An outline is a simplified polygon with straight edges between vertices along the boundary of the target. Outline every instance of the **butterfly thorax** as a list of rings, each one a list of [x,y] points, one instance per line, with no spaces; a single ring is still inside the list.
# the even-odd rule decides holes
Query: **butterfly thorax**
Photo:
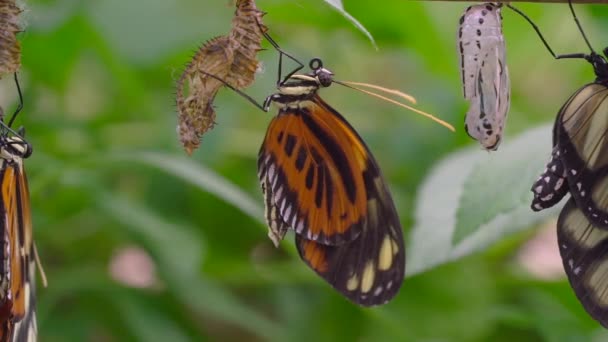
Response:
[[[20,137],[16,136],[13,137],[3,136],[0,139],[0,158],[9,161],[13,161],[19,159],[26,158],[30,156],[32,151],[31,145]]]
[[[278,92],[270,96],[267,101],[275,103],[280,109],[293,108],[301,108],[306,106],[306,102],[310,101],[317,93],[320,88],[329,87],[333,82],[333,73],[327,69],[321,67],[313,69],[311,73],[305,74],[294,74],[278,86]]]
[[[596,83],[604,84],[608,86],[608,63],[605,57],[599,54],[593,52],[585,58],[593,65],[596,76]],[[606,56],[608,56],[608,47],[603,51]]]

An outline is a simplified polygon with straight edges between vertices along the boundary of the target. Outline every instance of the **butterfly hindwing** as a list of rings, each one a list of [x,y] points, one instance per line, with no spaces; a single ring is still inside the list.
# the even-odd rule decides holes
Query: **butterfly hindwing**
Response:
[[[566,173],[570,190],[578,206],[593,224],[608,229],[608,95],[608,87],[599,83],[592,83],[582,87],[567,101],[558,114],[556,130],[559,153]]]
[[[368,208],[367,215],[362,225],[362,232],[354,241],[338,246],[330,246],[306,239],[300,235],[296,235],[296,245],[301,258],[318,274],[345,296],[358,304],[368,306],[384,304],[390,300],[398,291],[404,278],[405,264],[405,253],[401,228],[398,217],[388,190],[381,177],[380,171],[374,161],[370,160],[370,166],[363,176],[365,180],[368,198],[367,203]]]
[[[559,217],[557,226],[558,244],[565,271],[572,288],[587,312],[608,329],[608,231],[593,224],[587,217],[582,210],[577,207],[575,201],[571,198],[564,207]]]

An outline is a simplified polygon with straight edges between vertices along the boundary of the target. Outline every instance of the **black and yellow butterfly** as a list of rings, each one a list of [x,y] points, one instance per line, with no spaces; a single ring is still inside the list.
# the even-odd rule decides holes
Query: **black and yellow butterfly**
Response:
[[[9,128],[22,105],[18,109],[7,124],[2,120],[0,124],[0,252],[0,341],[37,341],[37,327],[35,313],[35,276],[37,257],[33,236],[28,185],[23,163],[24,158],[30,157],[32,150],[31,146],[23,137],[23,131],[16,132]],[[21,101],[21,93],[19,89],[19,95]]]
[[[576,91],[559,110],[554,124],[552,156],[544,172],[531,188],[534,194],[532,209],[536,211],[553,206],[569,193],[573,195],[561,211],[557,226],[558,244],[564,267],[572,288],[588,313],[608,329],[608,119],[608,48],[603,50],[605,57],[595,52],[589,43],[580,25],[570,1],[570,9],[581,32],[591,51],[589,54],[581,53],[562,55],[555,55],[535,26],[535,29],[546,46],[555,58],[579,58],[587,60],[593,66],[596,77],[595,81],[585,85]]]

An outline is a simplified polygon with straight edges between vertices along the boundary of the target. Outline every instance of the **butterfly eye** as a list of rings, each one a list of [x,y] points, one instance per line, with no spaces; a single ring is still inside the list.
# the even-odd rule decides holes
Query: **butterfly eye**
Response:
[[[332,73],[327,70],[328,69],[321,68],[316,72],[318,81],[323,87],[327,87],[331,85],[333,81]]]

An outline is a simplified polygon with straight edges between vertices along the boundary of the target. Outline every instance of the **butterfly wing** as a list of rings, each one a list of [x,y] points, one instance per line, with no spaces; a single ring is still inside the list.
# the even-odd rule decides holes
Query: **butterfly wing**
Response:
[[[325,245],[314,241],[309,240],[300,235],[296,235],[296,245],[301,258],[319,275],[341,293],[351,300],[361,305],[368,306],[384,304],[396,295],[403,281],[405,269],[405,253],[401,226],[391,197],[374,160],[369,159],[370,165],[363,174],[367,195],[367,214],[362,225],[362,232],[354,241],[338,246]]]
[[[3,316],[2,330],[0,336],[8,341],[36,341],[37,330],[35,312],[35,261],[28,185],[21,157],[10,160],[3,159],[3,164],[0,175],[1,183],[1,191],[2,227],[5,237],[4,244],[5,258],[3,263],[2,282],[8,284],[6,295],[2,300]]]
[[[559,217],[557,226],[558,244],[564,267],[570,284],[579,300],[590,315],[608,329],[608,231],[593,224],[581,209],[576,206],[576,202],[571,198],[564,207]]]
[[[578,206],[593,224],[604,228],[608,228],[608,142],[607,138],[608,130],[608,87],[598,83],[592,83],[582,87],[569,99],[559,112],[556,125],[557,144],[568,181],[570,190]]]
[[[315,104],[309,106],[280,112],[271,122],[259,155],[258,166],[260,182],[268,184],[273,203],[278,207],[278,213],[288,225],[301,235],[324,244],[335,245],[351,241],[361,233],[363,220],[367,212],[365,186],[362,176],[366,162],[367,150],[353,130],[346,126],[342,121]]]
[[[283,110],[271,123],[259,156],[259,173],[261,184],[266,184],[267,204],[275,207],[275,211],[285,224],[296,231],[296,244],[301,257],[308,265],[346,297],[362,305],[372,305],[383,304],[396,294],[404,277],[405,254],[401,226],[390,194],[383,180],[376,162],[363,141],[342,116],[319,98],[315,98],[299,108]],[[268,222],[272,233],[275,220],[269,216],[267,211]]]
[[[555,147],[544,171],[533,185],[531,189],[534,195],[531,207],[533,211],[540,211],[551,207],[560,202],[563,197],[567,194],[569,190],[567,180],[566,171],[559,157],[559,150]]]

